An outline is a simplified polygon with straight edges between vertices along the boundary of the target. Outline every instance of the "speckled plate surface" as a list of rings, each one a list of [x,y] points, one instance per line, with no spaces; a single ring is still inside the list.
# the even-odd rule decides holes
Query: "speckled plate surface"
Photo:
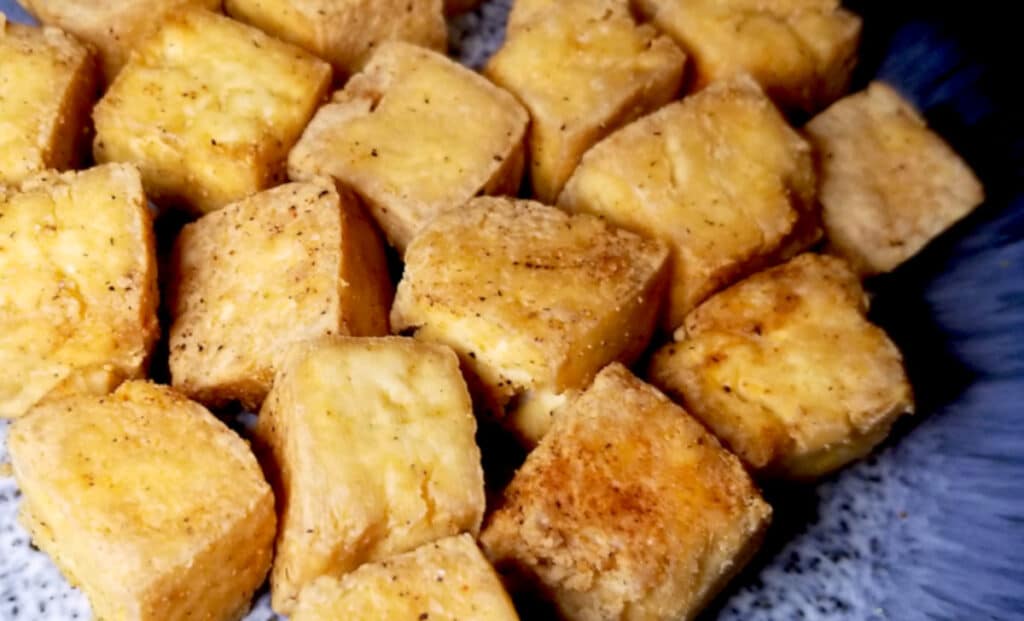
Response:
[[[858,86],[877,76],[894,84],[923,109],[931,124],[963,154],[986,183],[988,203],[898,272],[871,283],[874,319],[886,328],[904,351],[919,400],[919,415],[904,424],[875,456],[814,487],[766,489],[777,518],[763,552],[705,617],[732,621],[819,619],[825,620],[1024,619],[1024,124],[1024,96],[1019,92],[1019,50],[1011,2],[986,0],[964,3],[862,0],[847,3],[865,17],[866,28]],[[45,555],[34,549],[15,519],[19,496],[13,479],[0,477],[0,620],[89,619],[86,598],[69,587]],[[452,22],[452,52],[469,65],[479,66],[500,43],[509,0],[492,0],[475,12]],[[276,620],[263,594],[247,621]],[[0,8],[16,21],[28,18],[11,0],[0,0]],[[0,422],[0,462],[6,461],[6,423]]]

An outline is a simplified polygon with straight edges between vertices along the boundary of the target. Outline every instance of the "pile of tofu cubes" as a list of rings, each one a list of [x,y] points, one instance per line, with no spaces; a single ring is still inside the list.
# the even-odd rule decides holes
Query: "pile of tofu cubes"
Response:
[[[893,270],[984,200],[981,186],[970,170],[897,91],[881,82],[846,97],[862,23],[834,0],[515,0],[503,45],[479,74],[446,57],[446,17],[475,3],[449,0],[22,0],[44,27],[0,22],[0,416],[14,419],[7,442],[23,497],[21,519],[34,541],[89,598],[98,620],[239,620],[268,575],[274,609],[299,621],[338,619],[517,619],[508,591],[537,595],[567,620],[672,620],[693,618],[755,552],[773,513],[754,481],[819,478],[869,453],[914,403],[900,353],[884,332],[870,323],[863,279]],[[527,454],[509,482],[484,472],[479,437],[483,430]],[[246,440],[214,416],[239,405],[259,415]],[[153,222],[170,213],[190,221],[159,245]],[[169,368],[169,385],[147,380],[153,361]]]

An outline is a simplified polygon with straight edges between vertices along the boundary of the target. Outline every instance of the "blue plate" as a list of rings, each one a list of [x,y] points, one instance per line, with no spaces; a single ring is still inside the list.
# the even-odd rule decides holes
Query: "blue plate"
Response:
[[[873,319],[886,328],[904,352],[919,402],[919,414],[902,425],[875,456],[814,487],[779,487],[765,490],[776,510],[776,520],[763,552],[705,617],[740,621],[814,619],[835,620],[1024,619],[1024,124],[1024,97],[1017,92],[1020,68],[996,61],[1021,57],[1010,3],[981,0],[972,4],[908,2],[891,3],[863,0],[847,3],[866,19],[858,88],[875,78],[888,80],[918,104],[932,125],[969,161],[986,185],[988,200],[984,206],[895,273],[868,283],[874,294]],[[45,556],[29,547],[26,534],[14,523],[15,489],[12,479],[0,479],[0,619],[87,618],[85,598],[68,586]],[[492,0],[477,11],[452,22],[453,51],[469,64],[478,65],[499,44],[509,0]],[[19,22],[28,17],[9,0],[0,0],[0,9]],[[249,619],[262,621],[273,618],[263,596]],[[0,423],[0,442],[7,429]]]

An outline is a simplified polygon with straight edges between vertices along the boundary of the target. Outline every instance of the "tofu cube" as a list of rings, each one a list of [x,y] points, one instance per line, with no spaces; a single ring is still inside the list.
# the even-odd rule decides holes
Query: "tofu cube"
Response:
[[[444,16],[444,0],[225,0],[225,11],[233,17],[262,29],[272,35],[301,47],[330,62],[340,76],[355,74],[378,46],[386,41],[399,40],[443,52],[447,46],[447,28]]]
[[[169,15],[156,32],[141,44],[93,112],[97,135],[93,147],[97,161],[128,161],[139,166],[148,196],[162,206],[175,206],[203,214],[275,185],[284,177],[286,155],[325,95],[331,76],[330,66],[299,49],[225,17],[201,10],[181,10]]]
[[[842,8],[840,0],[634,0],[637,10],[659,29],[669,35],[692,57],[695,70],[694,88],[699,89],[713,82],[745,73],[752,75],[778,104],[786,109],[815,112],[845,94],[856,62],[862,24],[860,17]]]
[[[679,400],[752,468],[770,476],[805,479],[821,476],[867,454],[884,439],[897,417],[913,409],[913,398],[899,352],[884,332],[866,320],[867,299],[856,276],[840,259],[807,253],[787,263],[751,277],[709,299],[689,316],[676,335],[677,342],[661,349],[652,360],[651,381]]]
[[[556,413],[570,395],[584,388],[599,370],[614,359],[631,364],[645,348],[651,336],[664,297],[668,251],[662,243],[637,236],[589,215],[574,216],[534,202],[500,198],[477,198],[459,210],[445,212],[430,223],[409,247],[403,279],[399,284],[391,315],[392,329],[414,331],[418,339],[446,344],[458,353],[482,404],[530,446],[545,434]]]
[[[341,578],[321,577],[303,592],[291,621],[375,621],[386,619],[452,621],[518,621],[518,616],[495,571],[482,554],[471,536],[464,534],[421,546],[415,550],[377,563],[370,563]]]
[[[258,409],[271,386],[277,361],[291,343],[329,335],[381,336],[389,334],[388,315],[393,291],[381,240],[354,197],[337,189],[331,180],[321,179],[310,182],[288,184],[262,192],[203,217],[182,229],[175,253],[169,305],[173,322],[170,331],[170,367],[173,385],[185,395],[214,407],[237,399],[249,410]]]
[[[109,85],[128,60],[132,48],[144,41],[154,25],[159,23],[164,15],[191,7],[219,10],[222,0],[17,0],[23,7],[43,23],[61,28],[94,48],[98,53],[102,82]]]
[[[80,392],[106,394],[124,380],[145,375],[150,352],[160,333],[156,312],[158,301],[155,249],[151,218],[137,170],[127,165],[107,165],[80,172],[50,172],[28,179],[19,186],[0,187],[0,369],[0,417],[19,417],[41,400]]]
[[[984,201],[984,189],[969,167],[938,135],[929,129],[920,114],[891,87],[876,81],[866,90],[841,100],[809,122],[804,129],[818,152],[821,172],[820,190],[824,224],[831,252],[843,257],[864,277],[890,271],[916,254],[934,238],[965,216]]]
[[[688,312],[713,292],[765,265],[801,250],[819,238],[815,177],[811,146],[792,129],[752,79],[742,78],[716,84],[639,120],[608,137],[588,152],[562,192],[558,204],[569,211],[594,213],[635,232],[666,240],[673,252],[669,300],[662,324],[669,331],[680,324]]]
[[[392,244],[402,253],[417,231],[439,211],[461,205],[476,195],[513,193],[519,188],[524,162],[523,141],[529,117],[517,100],[482,77],[442,55],[401,42],[383,43],[366,67],[320,109],[289,156],[289,175],[296,180],[326,174],[358,191]]]
[[[459,370],[457,357],[446,348],[397,337],[373,338],[336,337],[296,345],[287,353],[259,417],[256,433],[276,488],[282,522],[271,579],[273,609],[284,614],[291,613],[301,590],[320,576],[345,574],[365,562],[379,561],[441,538],[465,532],[478,533],[485,502],[480,452],[475,442],[476,423],[466,385]]]
[[[661,36],[650,25],[637,25],[625,0],[563,0],[556,2],[519,0],[511,13],[506,41],[485,67],[485,75],[513,93],[525,104],[532,118],[529,139],[530,174],[534,195],[542,202],[552,204],[585,151],[614,129],[672,100],[680,92],[685,56],[667,37]]]
[[[56,28],[36,28],[9,22],[0,11],[0,184],[15,184],[35,174],[48,169],[65,170],[76,166],[81,158],[90,110],[96,90],[96,67],[91,52],[80,43]]]
[[[275,525],[274,497],[248,444],[202,407],[166,387],[142,381],[129,381],[108,396],[78,395],[42,404],[12,425],[8,439],[14,472],[23,494],[21,519],[36,545],[50,556],[71,583],[87,593],[95,619],[129,619],[139,621],[236,620],[244,614],[270,566]]]
[[[772,513],[738,460],[723,448],[696,420],[618,363],[602,370],[588,389],[567,407],[537,448],[529,454],[504,494],[504,502],[491,516],[481,538],[485,551],[498,568],[537,586],[552,600],[567,621],[626,619],[637,621],[672,621],[692,618],[754,554]]]

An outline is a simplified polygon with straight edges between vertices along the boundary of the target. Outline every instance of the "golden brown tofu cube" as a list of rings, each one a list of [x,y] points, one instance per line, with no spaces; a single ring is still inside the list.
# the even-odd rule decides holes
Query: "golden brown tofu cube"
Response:
[[[98,50],[103,82],[109,84],[128,60],[131,49],[144,40],[154,25],[160,21],[163,15],[192,7],[200,7],[218,11],[222,0],[17,0],[21,5],[43,23],[56,26],[74,35]]]
[[[592,386],[567,407],[544,439],[529,456],[504,493],[504,502],[490,518],[481,538],[486,554],[502,569],[539,587],[569,621],[628,619],[635,621],[671,621],[693,618],[756,550],[772,513],[738,460],[723,448],[694,418],[617,363],[599,373]]]
[[[148,195],[155,202],[205,213],[277,184],[284,176],[286,155],[323,98],[330,83],[331,67],[300,49],[278,41],[253,28],[203,10],[182,10],[169,15],[160,27],[136,51],[93,112],[97,132],[93,150],[98,161],[124,161],[139,166]]]
[[[856,62],[861,30],[861,18],[842,8],[840,0],[634,0],[639,12],[672,38],[692,57],[695,70],[694,87],[699,89],[710,83],[744,73],[752,75],[778,104],[785,108],[814,112],[840,97],[846,92]]]
[[[345,574],[365,562],[381,560],[438,539],[463,532],[478,533],[485,503],[480,453],[475,441],[476,423],[457,357],[447,348],[398,337],[372,338],[335,337],[296,345],[287,353],[261,412],[256,432],[277,488],[281,524],[271,578],[272,605],[279,613],[291,613],[301,590],[319,576]]]
[[[966,163],[936,134],[928,129],[921,115],[892,88],[877,81],[865,91],[843,99],[813,119],[804,129],[818,152],[821,174],[820,187],[824,226],[831,251],[847,259],[861,275],[867,276],[890,271],[917,253],[930,241],[969,213],[984,201],[983,187]]]
[[[392,244],[402,253],[417,231],[439,211],[461,205],[478,194],[514,193],[520,183],[524,161],[523,142],[529,115],[513,97],[474,72],[437,53],[405,43],[384,43],[361,73],[357,75],[318,112],[289,157],[289,175],[295,180],[326,174],[357,190]]]
[[[819,237],[813,161],[809,145],[787,123],[753,80],[742,78],[717,84],[641,119],[611,135],[587,153],[559,199],[559,205],[571,211],[594,213],[635,232],[667,240],[673,252],[671,286],[663,324],[668,331],[679,325],[690,310],[715,291],[769,263],[801,250]]]
[[[660,36],[651,26],[635,24],[625,0],[568,0],[538,2],[520,0],[510,16],[506,42],[484,69],[487,76],[517,96],[526,106],[532,118],[529,138],[530,172],[534,194],[541,202],[552,203],[586,150],[616,128],[672,100],[680,92],[685,56],[667,37]]]
[[[385,41],[398,40],[444,52],[447,45],[447,28],[443,12],[443,0],[225,0],[225,9],[232,17],[260,28],[272,35],[306,49],[331,63],[339,74],[345,76],[356,72],[377,47]]]
[[[35,542],[56,563],[71,583],[86,592],[96,619],[130,619],[136,621],[237,620],[248,610],[253,593],[263,581],[270,566],[275,525],[273,495],[248,444],[202,407],[164,386],[131,380],[108,396],[79,395],[42,404],[12,426],[8,440],[15,475],[23,494],[21,519]]]
[[[271,387],[276,362],[291,343],[328,335],[382,336],[388,334],[388,315],[393,291],[381,240],[354,197],[338,191],[332,181],[321,179],[306,183],[291,183],[252,196],[186,225],[178,239],[169,306],[173,320],[170,332],[170,368],[175,388],[205,404],[219,406],[236,399],[249,409],[257,409]]]
[[[8,22],[0,11],[0,184],[14,184],[47,169],[65,170],[76,166],[81,159],[89,114],[96,87],[96,69],[94,60],[89,50],[71,37],[56,28],[36,28]]]
[[[471,536],[461,535],[440,540],[381,562],[368,564],[341,578],[321,577],[303,592],[291,621],[338,621],[420,620],[441,621],[518,621],[518,616],[495,571],[484,557]]]
[[[777,267],[751,277],[714,296],[688,316],[684,327],[677,332],[676,341],[656,353],[650,372],[652,381],[680,401],[750,466],[768,475],[805,479],[821,476],[867,454],[884,439],[896,418],[913,410],[913,398],[899,352],[883,331],[869,323],[866,318],[867,299],[856,276],[840,259],[807,253]]]
[[[128,165],[107,165],[76,173],[44,173],[23,182],[19,187],[0,187],[0,369],[0,417],[19,417],[40,400],[80,392],[103,394],[115,388],[123,380],[145,375],[149,354],[160,333],[155,310],[158,302],[156,263],[151,218],[137,171]]]
[[[403,279],[399,284],[391,317],[393,330],[415,330],[416,338],[443,343],[458,352],[484,404],[528,444],[536,443],[547,430],[557,410],[573,392],[584,388],[601,368],[615,359],[631,364],[645,348],[651,336],[664,295],[668,251],[664,245],[616,228],[590,215],[573,216],[535,202],[478,197],[459,210],[445,212],[429,224],[409,247]]]

